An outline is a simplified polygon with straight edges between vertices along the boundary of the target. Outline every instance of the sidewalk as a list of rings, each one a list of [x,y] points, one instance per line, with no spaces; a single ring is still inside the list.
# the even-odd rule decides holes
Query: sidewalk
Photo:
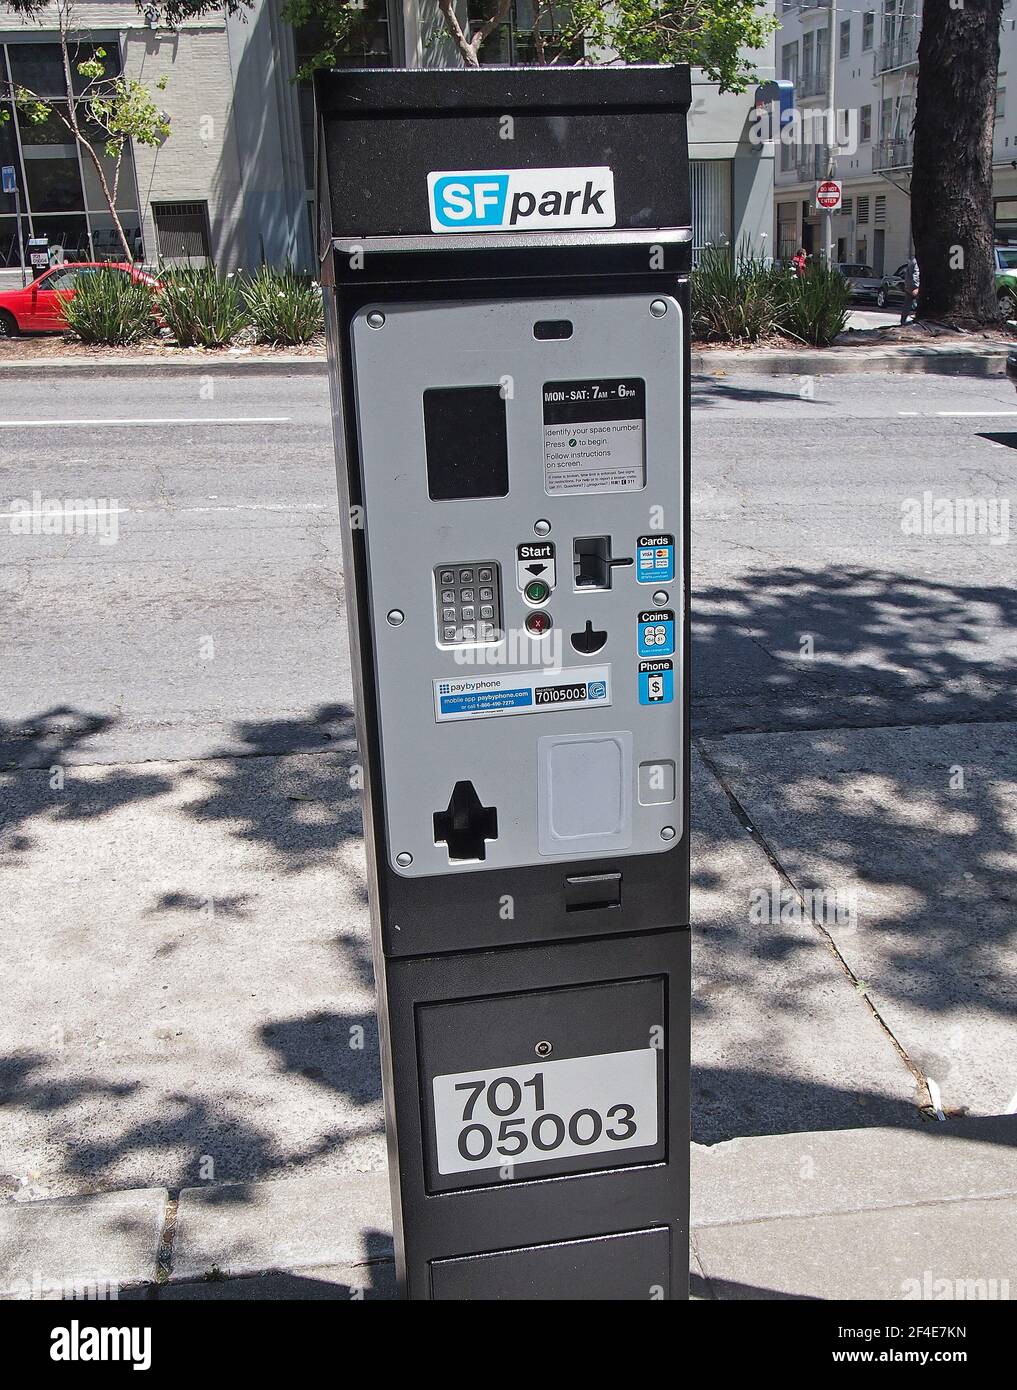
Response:
[[[1005,374],[1007,349],[1005,344],[979,342],[967,344],[933,342],[912,344],[837,346],[825,350],[756,348],[732,349],[693,347],[691,369],[696,374],[750,373],[767,377],[881,373],[992,376]],[[16,357],[16,343],[0,352],[0,379],[79,379],[97,375],[140,376],[158,372],[167,374],[216,373],[275,374],[326,374],[326,357],[281,352],[270,354],[180,352],[169,356],[143,355]]]
[[[692,1297],[699,1299],[1017,1299],[1017,1116],[931,1123],[919,1130],[884,1128],[767,1136],[692,1148]],[[120,1297],[179,1301],[205,1299],[334,1299],[395,1297],[387,1175],[379,1172],[185,1189],[174,1202],[159,1188],[76,1199],[12,1204],[0,1209],[0,1286],[4,1298],[55,1297],[78,1286],[120,1284]]]

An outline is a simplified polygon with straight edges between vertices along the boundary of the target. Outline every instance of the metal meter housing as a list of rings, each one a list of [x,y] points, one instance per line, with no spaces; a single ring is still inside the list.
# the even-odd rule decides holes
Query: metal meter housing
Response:
[[[403,1292],[414,1298],[687,1297],[689,896],[688,763],[689,210],[686,120],[691,88],[685,67],[614,70],[350,71],[319,75],[319,216],[358,735],[365,776],[365,823],[398,1271]],[[436,201],[450,178],[468,189],[483,181],[469,215],[505,226],[445,227],[460,205]],[[563,218],[572,177],[576,226],[534,224],[541,206]]]

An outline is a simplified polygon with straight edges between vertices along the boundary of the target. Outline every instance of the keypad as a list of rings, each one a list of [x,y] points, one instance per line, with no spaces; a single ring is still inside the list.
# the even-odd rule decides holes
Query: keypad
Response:
[[[456,645],[489,643],[500,639],[502,620],[500,571],[496,562],[480,561],[473,563],[458,562],[436,566],[434,570],[436,618],[436,627],[441,645]]]

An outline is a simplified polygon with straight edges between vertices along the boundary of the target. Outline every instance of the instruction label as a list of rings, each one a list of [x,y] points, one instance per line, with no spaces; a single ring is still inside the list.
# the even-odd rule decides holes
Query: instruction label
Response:
[[[639,583],[656,583],[673,581],[675,574],[675,537],[671,534],[642,535],[637,539],[636,578]]]
[[[674,669],[673,662],[669,660],[641,661],[638,668],[639,700],[640,705],[650,705],[671,703],[674,698]]]
[[[611,704],[610,666],[604,666],[503,673],[440,679],[433,682],[435,715],[436,722],[548,711],[579,706],[606,706]]]
[[[635,490],[645,487],[645,382],[637,377],[544,383],[543,392],[543,449],[545,490],[549,495],[604,493]]]

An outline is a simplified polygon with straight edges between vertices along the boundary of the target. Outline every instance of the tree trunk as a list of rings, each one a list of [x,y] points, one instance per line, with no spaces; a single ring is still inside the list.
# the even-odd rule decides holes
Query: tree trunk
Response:
[[[73,15],[71,0],[62,0],[58,7],[60,44],[68,112],[66,123],[78,144],[92,162],[105,198],[111,218],[123,248],[127,263],[134,264],[134,256],[123,228],[116,205],[115,197],[111,195],[100,159],[92,144],[81,131],[73,82],[69,49],[70,37]],[[94,259],[94,243],[91,248]]]
[[[950,0],[925,0],[920,42],[911,193],[912,230],[920,274],[919,316],[965,329],[999,322],[994,279],[992,180],[993,141],[1002,0],[967,0],[962,8],[954,8]]]

